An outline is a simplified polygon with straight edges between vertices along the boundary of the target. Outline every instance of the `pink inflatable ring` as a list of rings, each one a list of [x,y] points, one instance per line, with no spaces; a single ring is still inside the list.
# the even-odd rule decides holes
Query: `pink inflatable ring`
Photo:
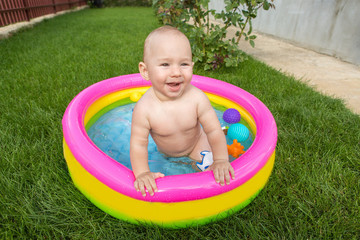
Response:
[[[181,175],[167,176],[157,180],[158,191],[152,198],[148,195],[144,197],[134,189],[134,177],[133,172],[108,156],[103,152],[91,141],[86,132],[85,128],[99,116],[110,109],[127,102],[137,101],[142,94],[148,89],[151,83],[142,79],[139,73],[117,77],[102,81],[87,88],[78,94],[71,102],[67,108],[62,120],[64,139],[64,155],[73,181],[79,190],[91,201],[102,210],[117,218],[136,223],[158,224],[165,227],[178,228],[207,223],[227,216],[232,213],[241,209],[251,202],[266,184],[271,173],[274,163],[277,138],[277,129],[275,121],[271,113],[265,105],[254,96],[238,87],[225,82],[206,77],[194,75],[192,84],[205,92],[211,101],[227,108],[236,108],[250,126],[255,135],[254,141],[250,148],[242,155],[231,163],[235,171],[235,178],[229,185],[221,186],[215,182],[212,172],[203,172]]]

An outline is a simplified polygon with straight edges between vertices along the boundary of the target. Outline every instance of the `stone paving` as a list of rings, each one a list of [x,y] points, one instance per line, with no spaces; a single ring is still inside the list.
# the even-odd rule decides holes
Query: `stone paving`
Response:
[[[254,33],[258,36],[255,41],[255,48],[252,48],[248,42],[243,41],[238,45],[242,50],[255,58],[280,71],[288,75],[294,76],[295,78],[305,82],[318,91],[329,96],[343,99],[346,106],[355,113],[360,115],[360,66],[348,63],[327,55],[321,54],[305,48],[303,48],[273,37],[259,33]],[[229,34],[234,34],[235,29],[230,29]]]

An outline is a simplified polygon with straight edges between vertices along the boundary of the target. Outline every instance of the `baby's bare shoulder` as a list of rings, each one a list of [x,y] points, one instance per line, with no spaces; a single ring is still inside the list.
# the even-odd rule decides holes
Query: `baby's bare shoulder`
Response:
[[[203,91],[198,88],[194,86],[192,86],[192,87],[189,91],[187,95],[187,98],[191,99],[191,101],[195,103],[196,102],[197,104],[201,104],[205,102],[208,102],[209,100],[207,96]]]
[[[149,95],[147,91],[142,97],[136,104],[134,108],[133,114],[140,114],[144,116],[145,116],[144,114],[148,113],[150,111],[152,103],[152,99]]]
[[[207,98],[207,97],[203,91],[196,87],[192,85],[191,84],[191,88],[190,86],[187,96],[187,97],[199,99],[203,99],[204,97]]]

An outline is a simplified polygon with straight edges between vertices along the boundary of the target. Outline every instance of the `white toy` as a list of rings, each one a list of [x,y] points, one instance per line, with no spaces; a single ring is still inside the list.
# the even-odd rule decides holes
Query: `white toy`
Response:
[[[202,162],[196,164],[198,168],[202,171],[205,171],[211,164],[212,166],[213,160],[213,156],[212,152],[208,151],[203,151],[200,153],[203,157],[202,158]]]

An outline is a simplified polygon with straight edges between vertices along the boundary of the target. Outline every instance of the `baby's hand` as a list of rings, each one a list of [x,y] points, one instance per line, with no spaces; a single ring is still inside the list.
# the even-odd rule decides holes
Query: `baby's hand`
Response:
[[[227,185],[230,184],[230,177],[231,175],[231,179],[235,179],[235,175],[234,170],[229,161],[225,160],[217,160],[219,161],[214,161],[214,163],[205,171],[212,170],[213,172],[216,183],[220,183],[221,186],[224,186],[224,183],[225,181]]]
[[[155,194],[153,193],[158,191],[156,184],[155,179],[162,177],[166,176],[165,175],[159,172],[155,173],[148,171],[150,172],[145,172],[141,174],[138,176],[137,177],[134,183],[134,186],[136,190],[141,192],[143,197],[147,196],[146,195],[145,187],[147,189],[151,197],[152,196]]]

